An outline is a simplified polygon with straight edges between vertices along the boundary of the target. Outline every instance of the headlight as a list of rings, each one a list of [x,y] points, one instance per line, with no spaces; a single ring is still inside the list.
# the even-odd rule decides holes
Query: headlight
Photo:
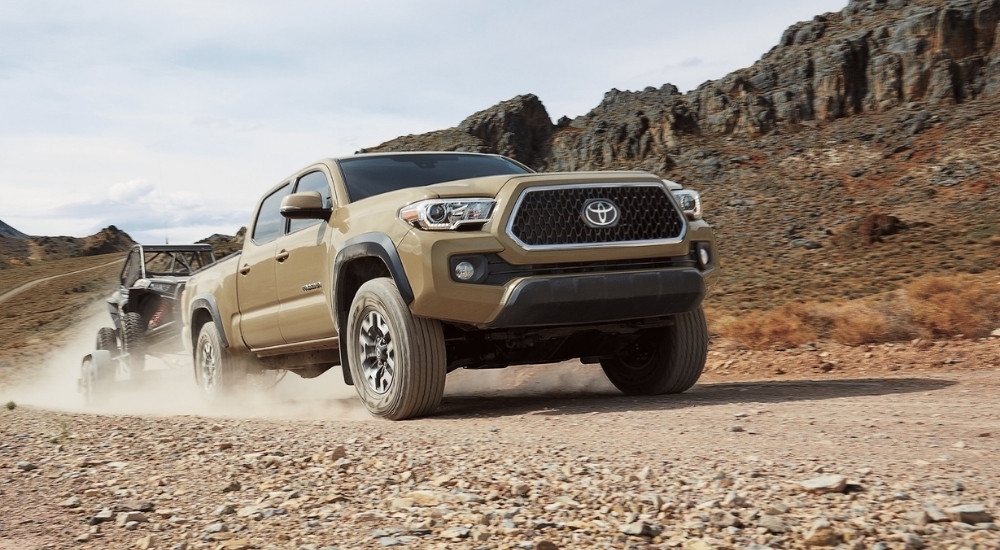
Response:
[[[491,199],[436,199],[418,202],[403,208],[399,211],[399,217],[408,223],[426,230],[453,230],[463,225],[472,224],[482,224],[489,220],[495,201]]]
[[[702,206],[699,192],[689,189],[681,189],[672,191],[679,205],[686,216],[691,220],[700,220],[702,217]]]

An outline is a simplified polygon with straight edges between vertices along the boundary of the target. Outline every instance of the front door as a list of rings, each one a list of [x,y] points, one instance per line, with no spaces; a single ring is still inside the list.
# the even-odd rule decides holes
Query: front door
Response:
[[[279,240],[276,253],[278,258],[276,266],[278,297],[280,303],[279,324],[285,343],[298,343],[330,338],[336,336],[332,307],[332,259],[328,253],[327,235],[330,229],[326,220],[290,220],[288,235]],[[323,198],[326,205],[332,207],[330,180],[323,171],[312,171],[298,178],[294,192],[317,191]]]

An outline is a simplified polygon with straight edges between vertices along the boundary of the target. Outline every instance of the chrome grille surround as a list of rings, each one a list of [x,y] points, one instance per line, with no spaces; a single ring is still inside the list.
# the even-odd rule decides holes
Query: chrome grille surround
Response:
[[[674,244],[683,241],[687,228],[687,222],[667,188],[659,184],[648,182],[602,183],[529,187],[522,191],[515,202],[506,229],[506,234],[525,250],[545,250],[656,244]],[[620,209],[620,219],[613,227],[593,228],[585,222],[583,212],[586,204],[596,199],[611,202]]]

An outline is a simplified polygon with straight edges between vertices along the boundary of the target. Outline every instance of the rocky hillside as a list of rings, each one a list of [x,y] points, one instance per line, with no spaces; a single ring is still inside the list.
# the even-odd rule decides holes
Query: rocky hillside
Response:
[[[129,235],[112,225],[91,236],[81,238],[65,236],[50,237],[0,236],[0,268],[28,264],[35,262],[86,256],[92,256],[126,251],[135,243]]]
[[[709,82],[684,95],[670,84],[637,92],[611,90],[592,112],[573,120],[563,118],[554,125],[541,102],[533,95],[523,95],[473,115],[454,128],[417,136],[401,137],[369,150],[429,148],[501,152],[539,169],[572,170],[643,167],[655,171],[670,170],[691,137],[756,137],[780,131],[794,131],[805,124],[832,121],[860,114],[885,112],[917,101],[939,108],[983,97],[995,97],[1000,90],[1000,49],[996,48],[1000,0],[852,0],[843,11],[816,16],[812,21],[795,24],[785,31],[778,44],[754,65]]]
[[[721,242],[725,274],[711,303],[728,311],[769,307],[791,300],[852,298],[893,290],[923,273],[990,272],[997,270],[1000,233],[996,219],[1000,154],[993,145],[1000,139],[1000,43],[997,39],[1000,0],[853,0],[842,10],[791,26],[758,62],[684,94],[671,84],[635,92],[611,90],[591,113],[553,123],[540,99],[532,95],[519,96],[472,115],[456,127],[422,135],[400,137],[368,150],[463,150],[504,153],[540,170],[643,169],[700,189]]]

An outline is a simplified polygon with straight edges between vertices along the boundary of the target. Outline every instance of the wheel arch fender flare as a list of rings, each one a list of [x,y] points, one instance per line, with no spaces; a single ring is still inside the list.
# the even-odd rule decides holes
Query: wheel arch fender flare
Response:
[[[189,336],[193,351],[196,346],[198,336],[197,331],[201,325],[194,323],[197,311],[207,311],[211,319],[218,331],[223,347],[229,348],[229,344],[226,332],[223,326],[217,303],[214,297],[210,294],[202,294],[194,297],[191,302],[189,309],[191,323],[189,328],[190,332]]]
[[[362,258],[377,258],[382,262],[388,271],[405,303],[410,304],[414,299],[414,294],[395,246],[390,238],[383,233],[369,232],[349,239],[336,255],[333,268],[334,283],[333,288],[333,312],[337,325],[341,362],[345,383],[353,385],[349,365],[346,342],[347,317],[353,296],[349,295],[350,287],[344,284],[346,270],[352,262]]]

